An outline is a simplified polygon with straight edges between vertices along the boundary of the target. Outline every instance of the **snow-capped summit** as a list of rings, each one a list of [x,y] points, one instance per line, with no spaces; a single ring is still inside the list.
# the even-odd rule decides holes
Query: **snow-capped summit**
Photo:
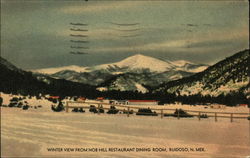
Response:
[[[146,56],[141,54],[137,54],[132,56],[131,56],[124,59],[118,62],[111,63],[105,64],[89,67],[85,67],[73,65],[60,67],[31,70],[32,71],[37,73],[50,74],[54,74],[58,72],[67,71],[69,70],[72,71],[80,73],[81,72],[91,72],[97,70],[109,70],[107,71],[113,74],[122,74],[122,73],[131,71],[135,70],[148,69],[152,72],[162,73],[163,72],[175,70],[174,71],[198,72],[199,72],[203,70],[208,66],[195,64],[191,62],[183,60],[173,61],[169,61],[165,60],[165,61],[155,58],[148,56]]]
[[[105,69],[111,67],[117,67],[122,68],[127,67],[131,69],[149,69],[152,71],[163,72],[174,68],[174,65],[171,64],[166,62],[152,57],[146,56],[139,54],[135,54],[137,55],[134,55],[124,59],[124,60],[114,63],[99,65],[100,66],[95,66],[94,69]]]

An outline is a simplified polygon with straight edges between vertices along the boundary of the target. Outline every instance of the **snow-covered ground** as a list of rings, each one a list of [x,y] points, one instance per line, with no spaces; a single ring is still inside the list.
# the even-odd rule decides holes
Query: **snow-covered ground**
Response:
[[[195,119],[186,119],[166,118],[160,119],[159,117],[133,116],[127,117],[121,114],[117,115],[82,113],[64,113],[66,112],[57,113],[50,111],[45,112],[40,109],[31,109],[26,111],[16,108],[1,108],[1,142],[2,156],[25,156],[23,157],[31,156],[58,156],[105,157],[198,157],[245,157],[250,154],[249,139],[249,120],[237,120],[231,124],[227,119],[222,119],[218,122],[209,119],[200,121],[200,122]],[[112,152],[110,151],[105,152],[79,151],[67,152],[65,151],[49,152],[48,148],[81,148],[82,150],[86,148],[105,148],[109,150],[109,148],[135,148],[134,152]],[[203,148],[206,150],[201,152],[195,151],[180,152],[169,151],[169,148]],[[152,151],[154,148],[166,148],[166,151],[162,152]],[[151,151],[138,151],[135,150],[149,148]]]
[[[149,116],[140,116],[132,115],[129,117],[123,114],[112,115],[104,114],[81,113],[51,112],[50,107],[51,102],[39,101],[44,107],[36,109],[32,108],[25,111],[19,108],[15,108],[1,107],[1,151],[2,157],[12,156],[16,157],[21,156],[26,157],[30,156],[37,157],[63,157],[75,156],[84,157],[176,157],[180,158],[187,157],[221,157],[244,158],[250,155],[249,121],[246,119],[235,119],[232,124],[228,118],[219,118],[217,123],[213,118],[203,119],[199,122],[197,118],[181,118],[181,119],[165,117],[164,118]],[[191,109],[188,105],[170,105],[163,108],[175,108],[178,106]],[[132,151],[113,151],[118,148],[130,148]],[[242,112],[248,111],[248,108],[234,108]],[[182,148],[188,151],[173,151],[173,148]],[[56,152],[48,151],[48,148],[58,148]],[[205,151],[191,151],[191,149],[201,148]],[[34,98],[30,100],[30,105],[35,106]],[[66,147],[74,151],[69,152],[65,151]],[[161,148],[163,152],[156,152],[157,148]],[[192,108],[205,108],[203,107],[192,106]],[[225,110],[231,110],[231,108],[226,108]],[[155,106],[161,108],[164,106]],[[216,109],[207,109],[211,111]]]

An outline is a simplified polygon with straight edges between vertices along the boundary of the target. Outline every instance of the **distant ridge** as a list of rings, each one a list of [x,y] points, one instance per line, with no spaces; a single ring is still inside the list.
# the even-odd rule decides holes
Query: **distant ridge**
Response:
[[[73,65],[60,67],[39,69],[31,70],[31,71],[39,73],[50,74],[51,74],[66,70],[69,70],[77,72],[88,72],[96,70],[105,69],[116,68],[116,67],[120,68],[139,69],[148,69],[151,71],[162,72],[171,70],[175,69],[183,71],[194,72],[199,72],[207,68],[209,66],[205,65],[195,64],[191,62],[183,60],[175,61],[165,61],[161,60],[151,57],[140,54],[137,54],[126,58],[125,59],[118,62],[105,64],[89,67],[85,67]],[[193,69],[191,69],[183,68],[188,65],[193,65],[197,66]]]
[[[89,67],[83,67],[74,65],[55,68],[51,68],[34,70],[32,71],[38,73],[47,74],[51,77],[58,79],[63,79],[76,82],[93,85],[98,87],[98,90],[103,90],[107,91],[111,90],[130,91],[138,91],[144,93],[148,92],[151,88],[159,85],[164,82],[179,79],[183,77],[189,76],[197,72],[199,72],[207,68],[209,66],[200,64],[195,64],[191,62],[183,60],[175,61],[165,61],[151,57],[140,54],[137,54],[126,58],[118,62],[105,64]]]
[[[240,92],[245,94],[249,96],[250,95],[249,74],[249,62],[250,60],[249,49],[237,53],[219,62],[214,65],[209,67],[205,70],[196,74],[177,80],[168,82],[160,85],[154,92],[167,93],[173,93],[177,95],[185,96],[194,95],[206,95],[217,96],[223,94],[225,95],[231,93],[236,92]]]
[[[0,57],[1,61],[0,66],[1,75],[0,80],[0,92],[11,94],[33,95],[44,94],[60,95],[64,96],[66,95],[70,96],[75,95],[80,95],[93,96],[98,95],[98,91],[95,90],[95,87],[88,85],[65,80],[61,79],[56,79],[43,75],[37,76],[29,72],[19,69],[15,66],[6,60],[4,58]]]

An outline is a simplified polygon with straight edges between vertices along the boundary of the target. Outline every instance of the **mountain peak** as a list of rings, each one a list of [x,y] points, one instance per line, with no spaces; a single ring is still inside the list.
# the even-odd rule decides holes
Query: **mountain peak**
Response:
[[[132,56],[128,57],[129,58],[144,58],[144,57],[148,58],[150,56],[143,55],[139,53],[140,54],[136,54]]]
[[[152,71],[154,71],[163,72],[171,69],[174,68],[174,65],[171,64],[161,60],[148,56],[146,56],[141,54],[138,54],[131,56],[124,59],[119,62],[107,64],[105,64],[95,67],[97,69],[101,69],[109,67],[118,67],[122,68],[127,67],[131,69],[148,69]]]
[[[161,60],[148,56],[147,56],[140,54],[136,54],[132,56],[130,56],[117,63],[132,61],[136,61],[139,62],[144,61],[155,60],[153,61],[157,60],[161,61]]]

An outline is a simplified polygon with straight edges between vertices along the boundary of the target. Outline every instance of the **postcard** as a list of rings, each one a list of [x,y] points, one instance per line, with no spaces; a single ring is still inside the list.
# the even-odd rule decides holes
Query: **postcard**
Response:
[[[1,54],[0,73],[1,147],[1,157],[113,157],[118,158],[122,157],[205,158],[250,158],[250,127],[249,44],[249,2],[244,0],[217,1],[203,0],[177,1],[173,0],[118,0],[62,0],[1,0]]]

